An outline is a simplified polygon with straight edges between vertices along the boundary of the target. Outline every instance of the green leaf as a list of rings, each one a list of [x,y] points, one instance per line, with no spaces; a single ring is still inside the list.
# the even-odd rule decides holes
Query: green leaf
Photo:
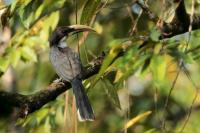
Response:
[[[144,63],[145,65],[145,61],[149,58],[150,58],[151,54],[146,54],[144,55],[136,56],[136,58],[133,58],[134,56],[133,54],[132,57],[133,59],[130,59],[126,61],[125,68],[126,71],[123,72],[123,75],[120,80],[121,81],[128,78],[128,77],[138,70],[140,70],[141,67],[141,70]]]
[[[14,12],[15,9],[17,4],[17,0],[14,0],[11,5],[10,11],[11,13]]]
[[[120,43],[122,43],[122,40],[118,39],[113,41],[108,45],[112,45],[111,50],[110,49],[109,53],[105,58],[102,65],[100,70],[95,79],[94,80],[93,84],[91,86],[95,85],[96,83],[100,78],[105,73],[107,69],[113,61],[122,50],[122,46],[124,46]]]
[[[28,125],[40,124],[42,121],[43,120],[46,118],[47,118],[47,117],[49,110],[48,108],[43,108],[35,112],[34,113],[29,115],[25,118],[19,118],[16,123],[18,125],[22,125],[22,127],[24,127]]]
[[[120,103],[116,88],[114,87],[108,79],[101,79],[101,80],[103,83],[102,82],[103,86],[103,87],[108,97],[114,105],[120,109],[121,109]]]
[[[43,119],[45,119],[47,117],[49,110],[48,108],[43,108],[41,109],[36,112],[35,112],[34,116],[35,115],[38,123],[41,123]]]
[[[37,1],[33,1],[29,2],[26,6],[24,5],[20,6],[17,11],[17,14],[19,14],[21,21],[25,28],[27,28],[27,29],[31,27],[38,21],[42,19],[43,17],[47,16],[53,12],[56,11],[62,7],[65,1],[63,0],[49,0],[41,3]],[[53,20],[57,21],[56,19]],[[39,19],[40,17],[41,19]]]
[[[79,9],[83,8],[83,7],[87,1],[88,0],[79,0],[77,6],[78,11]]]
[[[43,37],[43,39],[37,36],[31,36],[27,38],[26,38],[23,43],[24,44],[29,47],[38,46],[39,44],[41,48],[43,45],[43,48],[46,43],[46,41]]]
[[[42,30],[39,34],[40,38],[42,38],[44,40],[48,41],[48,37],[49,38],[47,33],[49,33],[49,31],[55,29],[56,25],[57,26],[59,19],[59,11],[57,11],[52,13],[51,12],[51,16],[50,14],[49,16],[44,18],[43,23],[46,25],[43,25]]]
[[[34,2],[29,3],[27,6],[21,6],[17,11],[19,15],[21,21],[24,26],[24,27],[28,29],[29,28],[31,23],[34,19],[34,15],[35,11],[34,13],[33,10],[37,10],[35,8]]]
[[[192,64],[193,63],[193,59],[191,55],[189,54],[183,54],[183,59],[185,62],[186,63]]]
[[[98,7],[101,3],[101,0],[88,0],[84,6],[81,16],[80,22],[81,24],[85,24],[89,25],[92,19],[95,14]]]
[[[151,62],[151,69],[153,74],[154,80],[157,82],[155,83],[159,83],[159,84],[165,81],[165,77],[166,73],[167,64],[164,57],[162,56],[155,55],[152,59]]]
[[[36,124],[37,122],[36,118],[34,114],[30,114],[32,115],[29,115],[25,118],[18,118],[16,124],[17,125],[22,125],[20,126],[24,127],[30,123],[32,123]]]
[[[147,111],[143,113],[142,113],[131,119],[125,124],[124,129],[130,128],[130,127],[135,125],[137,122],[141,121],[141,119],[143,119],[148,116],[153,112],[151,111]]]
[[[21,54],[23,58],[29,61],[33,61],[36,62],[37,61],[37,57],[35,52],[32,48],[25,46],[24,45],[21,49]]]
[[[183,59],[183,61],[187,63],[192,64],[193,60],[192,56],[191,55],[181,51],[178,51],[178,49],[170,49],[169,54],[174,58],[177,60]]]
[[[52,128],[49,121],[50,121],[50,118],[48,116],[47,118],[44,125],[45,131],[45,133],[51,133],[51,128]]]
[[[9,65],[10,61],[9,60],[2,57],[0,57],[0,71],[5,72],[7,69]]]
[[[145,59],[145,61],[142,68],[142,72],[143,72],[149,67],[151,59],[151,55],[149,58]]]
[[[39,18],[41,14],[44,9],[44,4],[41,4],[37,9],[35,13],[35,18]]]
[[[19,61],[21,56],[21,51],[20,53],[19,49],[15,49],[17,50],[12,50],[14,51],[10,52],[10,56],[11,64],[15,67],[16,67]]]
[[[145,133],[155,133],[156,131],[156,129],[154,128],[152,129],[150,129],[144,132]]]
[[[159,40],[159,38],[161,34],[159,30],[155,28],[152,30],[151,29],[150,37],[152,40],[153,41],[158,42]]]

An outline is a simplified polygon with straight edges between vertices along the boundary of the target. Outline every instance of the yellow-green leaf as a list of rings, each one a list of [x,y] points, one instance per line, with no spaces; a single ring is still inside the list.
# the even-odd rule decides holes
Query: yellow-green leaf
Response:
[[[115,46],[117,47],[113,47],[110,51],[109,53],[105,58],[102,65],[100,70],[95,79],[94,80],[93,84],[92,85],[92,86],[96,84],[96,83],[100,78],[106,71],[109,66],[117,56],[120,51],[121,51],[121,47],[119,46]]]
[[[9,65],[9,62],[11,62],[7,59],[0,57],[0,71],[5,72]]]
[[[82,24],[86,24],[89,25],[93,17],[93,15],[95,15],[97,9],[101,2],[101,0],[88,0],[85,4],[82,12],[81,17],[80,23]]]
[[[104,83],[101,84],[103,84],[103,88],[104,88],[109,98],[110,100],[111,98],[111,100],[115,106],[119,108],[120,110],[121,108],[120,103],[116,88],[112,85],[108,79],[102,79],[100,80]]]
[[[156,131],[156,129],[154,128],[152,129],[148,129],[150,130],[145,131],[145,133],[155,133]]]
[[[29,61],[33,61],[36,62],[37,60],[37,56],[35,52],[32,48],[25,46],[21,48],[21,54],[23,58]]]
[[[95,78],[91,86],[94,86],[96,83],[105,72],[107,72],[108,67],[109,67],[114,60],[118,55],[125,47],[127,47],[128,44],[124,43],[127,42],[129,39],[130,41],[130,38],[127,38],[123,39],[118,39],[114,40],[109,43],[109,47],[111,47],[111,48],[108,54],[105,58],[102,64],[101,68],[99,72]]]
[[[167,64],[165,58],[165,57],[157,55],[156,55],[152,58],[151,63],[151,68],[153,75],[154,78],[157,83],[159,83],[163,81],[164,81],[166,73]]]
[[[151,111],[146,111],[148,112],[145,112],[141,114],[139,114],[139,115],[135,117],[130,120],[125,124],[124,129],[126,129],[134,125],[142,119],[146,117],[152,113]]]
[[[10,56],[11,64],[15,67],[16,67],[19,61],[21,56],[21,52],[17,49],[15,51],[14,49],[11,53],[10,51]]]

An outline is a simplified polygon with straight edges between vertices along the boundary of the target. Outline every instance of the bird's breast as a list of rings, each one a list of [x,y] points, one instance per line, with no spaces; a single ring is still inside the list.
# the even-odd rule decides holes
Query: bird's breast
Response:
[[[73,52],[70,48],[66,47],[68,48],[61,49],[57,47],[51,47],[50,50],[50,56],[49,54],[50,60],[56,72],[61,78],[65,80],[70,81],[79,74],[81,73],[81,63],[77,54],[78,53]]]

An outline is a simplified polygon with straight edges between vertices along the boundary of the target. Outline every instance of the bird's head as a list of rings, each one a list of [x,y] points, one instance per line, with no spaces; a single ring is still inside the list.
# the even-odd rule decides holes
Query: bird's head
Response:
[[[50,48],[51,46],[55,46],[59,45],[60,40],[65,37],[69,37],[67,36],[75,34],[82,32],[91,31],[95,32],[95,30],[88,26],[84,25],[73,25],[69,26],[64,26],[56,28],[54,32],[52,34],[49,40],[50,44]]]

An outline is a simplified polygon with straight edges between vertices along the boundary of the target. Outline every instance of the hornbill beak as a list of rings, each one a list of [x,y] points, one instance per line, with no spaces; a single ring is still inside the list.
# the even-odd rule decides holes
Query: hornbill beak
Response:
[[[72,32],[71,31],[72,35],[80,32],[88,32],[86,31],[91,32],[96,32],[94,29],[88,26],[84,25],[72,25],[70,26],[69,27],[74,30]]]
[[[71,34],[72,35],[82,32],[96,32],[94,29],[88,26],[84,25],[72,25],[70,26],[64,26],[59,28],[61,28],[63,33],[67,36]]]
[[[58,45],[58,42],[65,36],[69,36],[71,33],[71,35],[76,34],[82,32],[90,32],[88,31],[96,32],[94,29],[88,26],[84,25],[72,25],[70,26],[63,26],[56,28],[54,32],[52,34],[49,41],[50,41],[50,46],[57,45]]]

